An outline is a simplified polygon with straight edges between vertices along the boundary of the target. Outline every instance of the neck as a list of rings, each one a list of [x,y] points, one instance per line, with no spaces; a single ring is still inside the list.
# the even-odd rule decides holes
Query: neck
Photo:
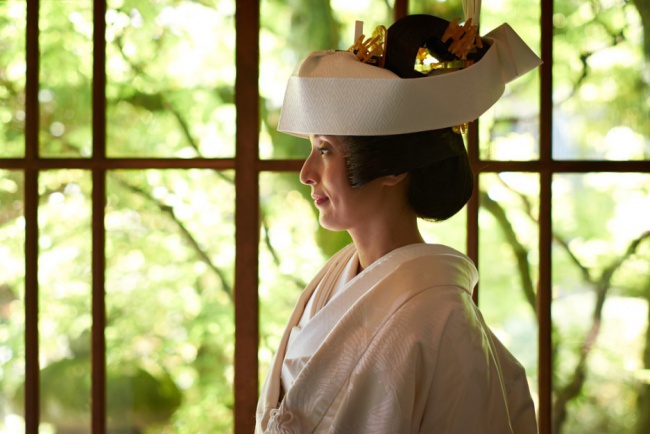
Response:
[[[417,218],[413,212],[406,212],[391,219],[374,222],[368,222],[361,228],[349,230],[351,236],[357,250],[360,266],[359,272],[367,267],[374,262],[388,253],[396,249],[407,245],[425,242],[421,235],[417,226]]]

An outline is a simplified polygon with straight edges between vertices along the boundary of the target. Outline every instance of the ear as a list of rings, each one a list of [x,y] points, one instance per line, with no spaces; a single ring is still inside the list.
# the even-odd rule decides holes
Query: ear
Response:
[[[381,181],[382,185],[387,186],[394,186],[400,183],[405,179],[407,178],[409,172],[405,172],[397,175],[389,175],[381,177]]]

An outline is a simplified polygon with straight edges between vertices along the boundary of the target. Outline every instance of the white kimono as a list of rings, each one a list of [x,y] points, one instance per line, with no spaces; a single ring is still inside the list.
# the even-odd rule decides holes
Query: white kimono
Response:
[[[355,277],[356,251],[352,245],[343,249],[330,260],[303,292],[292,314],[272,364],[258,403],[256,433],[336,433],[365,434],[433,433],[458,434],[533,434],[537,432],[534,407],[523,368],[490,331],[470,296],[479,276],[470,259],[451,248],[439,245],[415,244],[397,249],[381,258]]]

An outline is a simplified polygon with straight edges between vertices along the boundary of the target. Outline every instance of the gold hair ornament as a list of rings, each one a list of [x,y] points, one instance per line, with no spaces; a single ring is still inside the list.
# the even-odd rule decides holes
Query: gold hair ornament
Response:
[[[466,58],[468,54],[476,52],[478,48],[482,48],[483,44],[478,32],[478,25],[472,25],[472,20],[470,17],[463,25],[459,25],[460,18],[456,18],[450,22],[441,38],[441,42],[445,43],[451,41],[447,49],[448,52],[454,55],[457,59],[449,60],[439,60],[433,52],[426,48],[420,48],[416,56],[416,61],[415,70],[427,75],[455,71],[471,66],[475,61]],[[458,134],[465,134],[468,130],[468,122],[451,127],[453,131]]]
[[[431,56],[429,52],[425,47],[420,48],[416,57],[416,61],[415,70],[427,75],[433,72],[446,72],[462,69],[472,65],[475,61],[466,59],[464,60],[459,59],[448,61],[440,61],[433,56]]]
[[[450,38],[452,42],[447,50],[461,60],[452,61],[452,63],[457,64],[460,62],[465,64],[457,68],[461,69],[475,63],[471,60],[467,60],[467,55],[476,51],[477,48],[483,48],[482,40],[478,34],[478,25],[472,25],[472,20],[470,17],[462,26],[458,24],[461,18],[456,18],[450,22],[441,39],[443,42],[447,42]],[[465,134],[468,129],[468,122],[452,127],[453,131],[458,134]]]
[[[467,132],[468,128],[468,124],[467,122],[460,125],[454,126],[452,128],[453,132],[457,133],[458,134],[464,134]]]
[[[371,37],[364,40],[365,35],[360,35],[352,46],[348,50],[356,55],[362,63],[366,63],[381,67],[384,67],[385,61],[385,55],[387,39],[387,30],[385,26],[379,25],[374,30]]]
[[[442,42],[447,42],[450,38],[452,41],[448,49],[448,51],[460,59],[465,61],[467,58],[467,54],[475,52],[477,48],[483,48],[482,40],[478,34],[478,25],[472,25],[472,18],[468,19],[463,25],[459,25],[460,18],[455,18],[448,26],[441,38]]]
[[[416,56],[415,70],[424,74],[428,74],[444,72],[448,72],[461,69],[471,66],[475,61],[466,58],[468,54],[476,52],[476,49],[484,47],[482,41],[478,35],[478,27],[472,24],[471,18],[466,21],[463,25],[459,25],[460,18],[455,18],[447,27],[440,41],[444,43],[451,40],[447,51],[455,56],[456,59],[444,61],[438,58],[436,54],[429,49],[424,47],[420,48]]]

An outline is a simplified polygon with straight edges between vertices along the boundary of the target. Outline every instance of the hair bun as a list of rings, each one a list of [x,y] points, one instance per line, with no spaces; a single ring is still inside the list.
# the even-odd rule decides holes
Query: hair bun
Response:
[[[440,41],[449,23],[447,20],[431,15],[409,15],[400,19],[388,28],[387,37],[385,68],[390,70],[402,78],[416,78],[426,76],[414,69],[415,61],[419,49],[424,46],[430,39],[435,38]]]
[[[451,22],[436,16],[420,14],[422,15],[409,15],[400,19],[387,29],[387,42],[384,67],[402,78],[416,78],[425,77],[426,75],[414,69],[417,54],[420,48],[426,48],[440,60],[455,60],[459,58],[448,50],[452,42],[451,39],[443,43],[442,39],[444,34]],[[467,58],[477,62],[489,48],[485,46],[476,52],[470,53]]]

